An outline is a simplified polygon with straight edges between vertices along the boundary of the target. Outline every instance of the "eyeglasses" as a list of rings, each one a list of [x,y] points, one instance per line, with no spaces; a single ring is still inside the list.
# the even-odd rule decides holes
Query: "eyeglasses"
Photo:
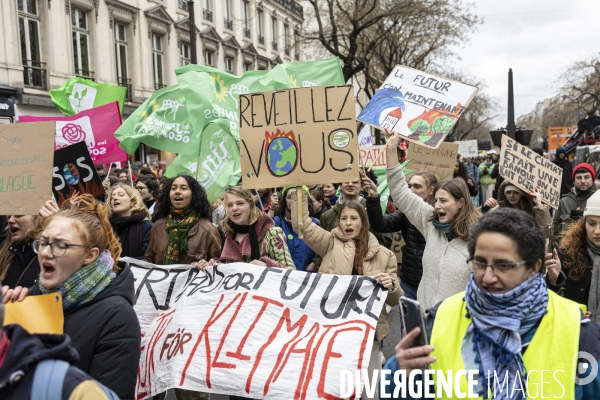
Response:
[[[135,186],[135,188],[139,191],[144,191],[142,190],[147,189],[147,187],[143,186]]]
[[[43,240],[37,239],[32,242],[34,252],[38,254],[44,251],[47,246],[50,246],[51,253],[56,257],[60,257],[65,255],[68,248],[73,247],[86,247],[82,244],[69,244],[61,241],[57,242],[50,243]]]
[[[486,271],[487,267],[491,267],[494,273],[501,274],[505,274],[527,263],[526,261],[522,261],[515,263],[507,263],[489,264],[481,261],[470,259],[466,262],[473,271],[482,272]]]

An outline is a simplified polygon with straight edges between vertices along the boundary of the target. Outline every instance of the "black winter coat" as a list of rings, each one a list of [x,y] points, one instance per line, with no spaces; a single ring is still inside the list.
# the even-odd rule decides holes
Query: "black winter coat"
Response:
[[[560,192],[561,196],[568,194],[574,186],[573,181],[572,175],[573,171],[573,164],[566,158],[562,161],[557,158],[554,162],[556,165],[563,169],[561,188]]]
[[[77,351],[71,346],[69,337],[65,335],[58,335],[40,334],[32,335],[27,332],[19,325],[9,325],[4,328],[4,332],[11,341],[4,363],[0,367],[0,399],[7,400],[30,400],[35,370],[39,362],[49,359],[62,360],[74,364],[78,359]],[[87,375],[72,367],[67,370],[63,383],[61,400],[66,400],[70,399],[72,391],[81,383],[90,379]]]
[[[15,254],[14,258],[1,285],[7,285],[11,288],[18,286],[29,287],[33,286],[38,280],[40,273],[40,268],[37,256],[33,249],[32,244],[28,241],[14,244],[10,246],[9,250]]]
[[[589,268],[586,268],[583,278],[580,280],[576,281],[568,277],[568,268],[565,264],[565,260],[563,252],[559,248],[558,252],[562,267],[562,273],[566,278],[563,285],[557,283],[556,287],[559,287],[561,296],[581,304],[588,306],[589,294],[591,285],[593,265],[593,261],[590,260],[588,255],[586,253],[586,258],[588,261]],[[550,284],[548,288],[555,289]],[[588,252],[585,249],[582,251]]]
[[[406,244],[402,248],[402,266],[400,279],[412,286],[418,287],[422,277],[423,273],[422,259],[426,243],[426,241],[422,234],[414,227],[403,213],[399,211],[384,216],[381,209],[379,195],[375,198],[367,197],[366,207],[370,225],[372,230],[383,233],[387,233],[401,231]]]
[[[134,302],[134,278],[129,266],[125,266],[119,275],[99,294],[91,301],[75,308],[65,313],[64,332],[72,338],[72,345],[79,352],[80,360],[74,365],[115,392],[122,399],[134,399],[136,389],[137,373],[140,356],[141,333],[138,318],[133,308]],[[32,294],[40,294],[37,284],[32,290]]]

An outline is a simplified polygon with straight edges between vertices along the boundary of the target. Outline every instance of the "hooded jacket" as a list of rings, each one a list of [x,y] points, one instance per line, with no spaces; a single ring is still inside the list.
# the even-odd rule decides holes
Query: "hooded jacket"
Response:
[[[513,184],[509,181],[505,180],[500,186],[497,194],[499,207],[509,207],[519,209],[531,214],[540,228],[541,228],[546,237],[549,237],[549,227],[552,223],[552,219],[548,206],[544,204],[540,207],[535,206],[533,199],[529,194],[522,192],[522,196],[520,202],[517,207],[512,207],[506,198],[505,191],[506,186]],[[481,212],[484,213],[491,211],[489,207],[481,206]]]
[[[62,360],[74,364],[78,359],[77,351],[70,345],[70,338],[65,335],[31,335],[19,325],[7,325],[2,332],[9,337],[10,343],[5,360],[0,366],[0,398],[6,400],[30,400],[35,372],[38,363],[44,360]],[[97,400],[108,399],[104,392],[96,382],[77,368],[69,367],[62,385],[62,400],[92,399]],[[60,390],[59,382],[56,382],[56,390]]]
[[[347,237],[336,227],[329,232],[313,223],[309,215],[307,203],[307,196],[303,193],[304,198],[303,205],[303,228],[304,240],[309,247],[322,257],[322,262],[319,273],[325,274],[352,275],[356,247],[353,240]],[[393,307],[399,303],[399,297],[404,293],[399,286],[396,273],[397,269],[397,261],[394,253],[388,249],[380,245],[374,235],[369,233],[368,251],[362,265],[364,276],[373,276],[379,273],[386,272],[392,277],[393,289],[387,292],[386,304]],[[377,340],[382,340],[388,335],[389,329],[387,318],[387,311],[384,306],[376,326],[376,334]],[[293,193],[290,206],[292,214],[291,218],[294,231],[298,232],[298,212],[296,193]]]
[[[560,192],[561,196],[568,194],[574,186],[572,179],[573,165],[570,160],[566,156],[566,149],[561,146],[556,151],[556,158],[554,162],[556,165],[563,169],[561,188]],[[565,154],[565,158],[561,161],[559,158],[560,153]]]
[[[586,207],[587,201],[598,189],[600,187],[600,183],[594,182],[593,186],[591,187],[589,191],[581,193],[574,187],[567,195],[561,197],[558,210],[556,210],[553,217],[554,237],[558,239],[560,232],[567,230],[570,225],[575,221],[571,216],[571,212],[577,210],[581,211],[581,216],[583,216],[583,211]]]
[[[122,399],[133,399],[135,395],[137,376],[140,354],[141,333],[138,318],[133,308],[134,302],[134,278],[129,266],[125,266],[118,276],[101,292],[89,302],[76,307],[64,314],[64,333],[71,337],[72,345],[79,354],[79,360],[74,365],[112,390]],[[41,294],[37,285],[32,288],[31,294]]]
[[[391,214],[383,215],[380,204],[380,196],[375,197],[366,197],[366,207],[371,227],[376,231],[384,233],[401,231],[406,244],[402,248],[402,266],[400,279],[412,286],[418,287],[423,274],[423,270],[422,259],[426,243],[425,239],[415,226],[411,224],[407,217],[399,210]]]

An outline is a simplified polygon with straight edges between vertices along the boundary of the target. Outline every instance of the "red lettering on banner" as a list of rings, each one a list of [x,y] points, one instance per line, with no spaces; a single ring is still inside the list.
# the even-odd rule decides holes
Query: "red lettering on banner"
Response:
[[[285,343],[277,358],[275,365],[268,378],[264,388],[264,396],[268,393],[269,385],[276,380],[279,373],[283,368],[282,365],[278,373],[278,368],[281,363],[282,359],[285,355],[287,349],[290,343],[294,342],[302,332],[308,316],[304,314],[295,324],[291,325],[290,314],[290,309],[286,308],[274,333],[275,335],[284,322],[285,321],[286,329],[289,334],[299,326],[298,330],[294,337],[289,341]]]
[[[333,352],[332,349],[333,345],[338,334],[348,331],[361,331],[362,329],[358,327],[350,327],[344,329],[338,330],[334,332],[331,339],[328,344],[321,369],[320,378],[319,383],[317,387],[317,392],[320,397],[331,400],[335,400],[339,399],[339,397],[325,392],[325,380],[327,372],[327,369],[330,358],[342,358],[342,353]]]
[[[219,362],[218,359],[230,329],[239,312],[243,305],[248,293],[247,292],[243,294],[241,301],[236,310],[225,330],[223,335],[220,341],[220,344],[215,355],[214,361],[212,365],[213,368],[218,368],[235,369],[237,365],[223,362]]]
[[[223,293],[217,305],[213,310],[210,317],[199,336],[189,356],[183,371],[179,385],[183,386],[186,377],[187,371],[198,347],[203,338],[205,339],[206,359],[207,357],[206,370],[206,383],[208,388],[212,387],[210,380],[211,364],[211,357],[209,333],[209,329],[216,321],[220,319],[223,314],[236,302],[241,295],[239,292],[232,301],[215,317],[215,314],[219,308],[225,296]]]
[[[150,392],[152,385],[151,376],[154,372],[154,350],[157,345],[159,340],[166,330],[169,324],[173,320],[172,314],[174,314],[176,310],[174,309],[170,309],[165,313],[160,314],[156,319],[159,321],[158,326],[150,338],[145,358],[146,368],[144,381],[139,380],[142,387],[146,387],[146,383],[148,386],[148,392]]]
[[[235,353],[231,352],[227,352],[226,355],[229,357],[235,358],[246,361],[250,360],[250,356],[244,355],[242,353],[243,348],[249,336],[252,332],[256,326],[260,318],[264,313],[269,304],[275,305],[279,307],[283,307],[282,303],[260,296],[253,296],[252,298],[263,302],[263,304],[255,319],[251,325],[249,329],[242,339]]]

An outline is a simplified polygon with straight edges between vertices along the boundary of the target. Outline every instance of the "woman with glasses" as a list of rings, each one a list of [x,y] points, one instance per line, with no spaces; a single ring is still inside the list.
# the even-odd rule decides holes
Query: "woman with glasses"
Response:
[[[423,198],[412,192],[409,188],[402,167],[399,162],[397,152],[398,135],[390,131],[386,131],[389,136],[387,178],[391,197],[397,207],[419,231],[426,241],[422,259],[423,274],[417,292],[417,299],[425,310],[461,290],[468,281],[470,272],[465,263],[468,257],[467,244],[470,228],[481,215],[474,207],[466,182],[460,178],[449,179],[438,183],[434,188],[432,205],[423,201]]]
[[[597,358],[600,353],[600,327],[583,313],[581,305],[558,295],[548,289],[544,277],[546,249],[545,236],[531,215],[519,210],[505,208],[487,214],[474,224],[470,232],[468,245],[470,273],[466,290],[448,298],[428,310],[425,322],[425,333],[430,344],[413,346],[413,342],[421,333],[419,328],[415,328],[406,335],[396,347],[396,353],[383,368],[411,376],[412,371],[430,370],[431,387],[427,388],[430,392],[447,393],[440,398],[454,398],[454,394],[470,392],[485,398],[502,399],[520,399],[541,397],[550,393],[556,397],[581,400],[600,398],[600,385]],[[433,387],[439,379],[455,382],[450,392],[442,387]],[[392,378],[385,391],[392,394],[396,388]],[[464,370],[476,372],[469,379]],[[445,378],[437,376],[442,371]]]
[[[41,269],[39,280],[29,291],[30,295],[61,293],[64,316],[64,333],[70,336],[72,345],[79,353],[79,361],[74,365],[109,388],[123,399],[133,399],[135,395],[137,372],[139,363],[141,334],[138,319],[133,308],[134,296],[134,278],[128,266],[121,270],[116,263],[121,253],[121,247],[108,219],[106,207],[96,202],[91,195],[85,194],[71,200],[71,209],[60,211],[44,221],[41,236],[33,242],[33,248],[36,252]],[[10,299],[23,299],[29,290],[18,287],[14,291],[3,289],[5,302]]]
[[[191,264],[200,261],[219,257],[221,253],[220,237],[216,228],[211,222],[210,204],[203,188],[193,177],[186,175],[179,175],[172,180],[166,179],[159,196],[158,207],[158,219],[152,228],[149,246],[145,253],[145,260],[158,265],[183,264]]]
[[[149,214],[138,191],[129,185],[123,183],[119,183],[112,186],[107,194],[107,205],[108,217],[112,226],[120,241],[122,249],[121,257],[131,257],[139,259],[143,259],[145,252],[149,245],[151,232],[153,224],[149,219]]]
[[[138,177],[135,183],[135,187],[138,191],[150,215],[153,215],[156,205],[156,198],[158,194],[159,185],[158,181],[154,175],[143,175]]]
[[[279,202],[279,199],[275,193],[271,198],[271,208],[275,212],[274,221],[275,225],[283,230],[292,259],[297,270],[306,271],[313,271],[315,266],[315,253],[294,231],[291,222],[291,213],[290,204],[292,196],[296,191],[296,187],[284,187],[282,193],[282,197],[284,201]],[[313,205],[309,200],[308,205],[309,215],[313,216]],[[319,226],[319,220],[313,217],[311,221]],[[309,194],[308,187],[302,186],[304,191]]]

